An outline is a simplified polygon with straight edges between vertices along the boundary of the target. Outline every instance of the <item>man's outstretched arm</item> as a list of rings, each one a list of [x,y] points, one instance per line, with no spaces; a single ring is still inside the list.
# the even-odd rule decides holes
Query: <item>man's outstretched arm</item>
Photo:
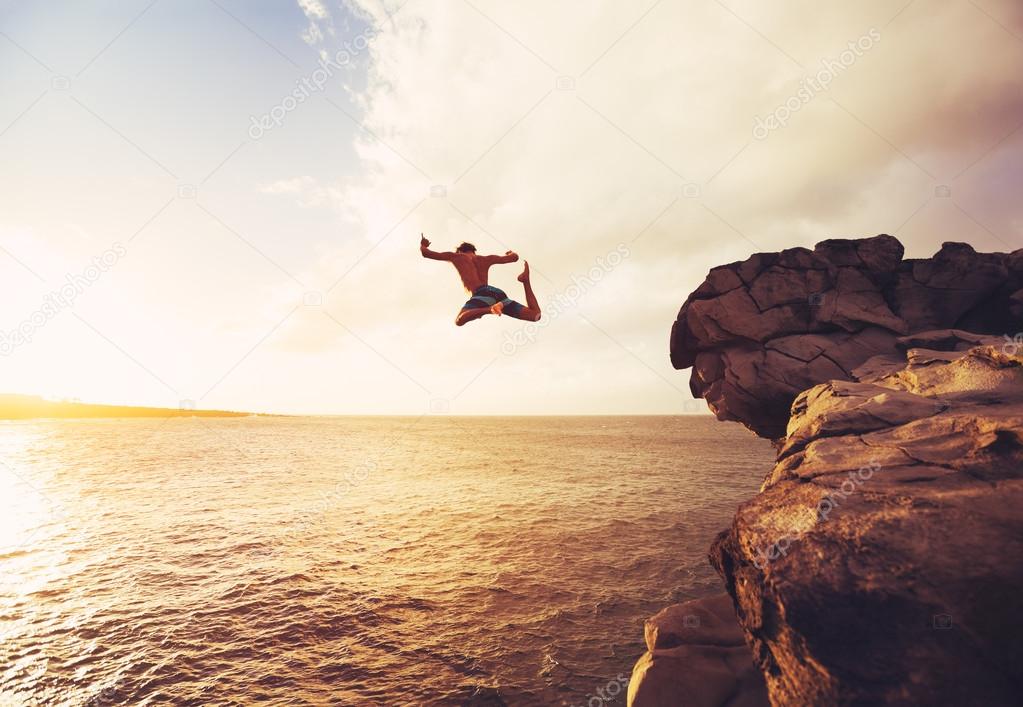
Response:
[[[517,262],[519,258],[518,254],[512,251],[507,251],[505,255],[501,256],[493,255],[485,257],[487,261],[493,264],[505,264]]]
[[[421,233],[421,241],[420,248],[422,256],[425,258],[437,260],[449,261],[453,259],[455,254],[452,252],[436,252],[429,250],[430,241],[428,240]]]

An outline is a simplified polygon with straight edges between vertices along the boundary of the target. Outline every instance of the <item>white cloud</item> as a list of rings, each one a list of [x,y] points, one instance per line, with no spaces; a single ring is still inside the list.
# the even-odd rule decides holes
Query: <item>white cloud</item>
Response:
[[[329,19],[330,15],[325,6],[320,0],[298,0],[298,4],[308,18],[315,20]]]
[[[334,35],[333,20],[330,12],[321,0],[297,0],[299,6],[309,21],[309,25],[302,35],[303,40],[310,45],[315,45],[324,41],[324,30],[330,35]]]

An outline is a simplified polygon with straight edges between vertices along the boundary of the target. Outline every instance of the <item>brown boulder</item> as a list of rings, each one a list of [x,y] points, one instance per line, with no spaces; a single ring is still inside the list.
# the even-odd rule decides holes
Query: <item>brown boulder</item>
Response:
[[[629,707],[765,707],[769,704],[763,677],[753,663],[736,618],[731,599],[727,593],[668,607],[647,621],[645,627],[647,651],[634,668],[629,686],[628,703]]]

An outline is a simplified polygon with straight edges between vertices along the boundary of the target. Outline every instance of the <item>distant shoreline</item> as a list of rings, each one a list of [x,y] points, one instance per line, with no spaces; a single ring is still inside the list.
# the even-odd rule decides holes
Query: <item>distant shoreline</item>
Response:
[[[275,417],[280,416],[246,412],[213,410],[196,410],[185,408],[164,408],[51,401],[35,396],[0,394],[0,420],[57,419],[98,418],[156,418],[189,417],[227,418],[256,416]]]
[[[190,418],[194,417],[215,418],[265,417],[270,418],[399,418],[416,419],[424,416],[411,413],[312,413],[308,414],[262,413],[243,411],[205,410],[182,408],[167,408],[89,403],[47,400],[38,396],[15,394],[0,394],[0,421],[44,419]],[[558,414],[513,414],[499,413],[457,414],[443,413],[426,415],[432,417],[457,419],[538,417],[543,418],[610,418],[699,417],[714,418],[712,413],[679,412],[675,413],[580,413]]]

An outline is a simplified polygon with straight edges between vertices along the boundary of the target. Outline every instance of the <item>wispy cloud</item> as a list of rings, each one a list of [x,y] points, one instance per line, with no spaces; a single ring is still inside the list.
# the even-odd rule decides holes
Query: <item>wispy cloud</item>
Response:
[[[321,0],[297,0],[299,6],[309,21],[309,25],[302,35],[303,40],[312,46],[323,42],[325,33],[331,36],[335,35],[332,15]]]

